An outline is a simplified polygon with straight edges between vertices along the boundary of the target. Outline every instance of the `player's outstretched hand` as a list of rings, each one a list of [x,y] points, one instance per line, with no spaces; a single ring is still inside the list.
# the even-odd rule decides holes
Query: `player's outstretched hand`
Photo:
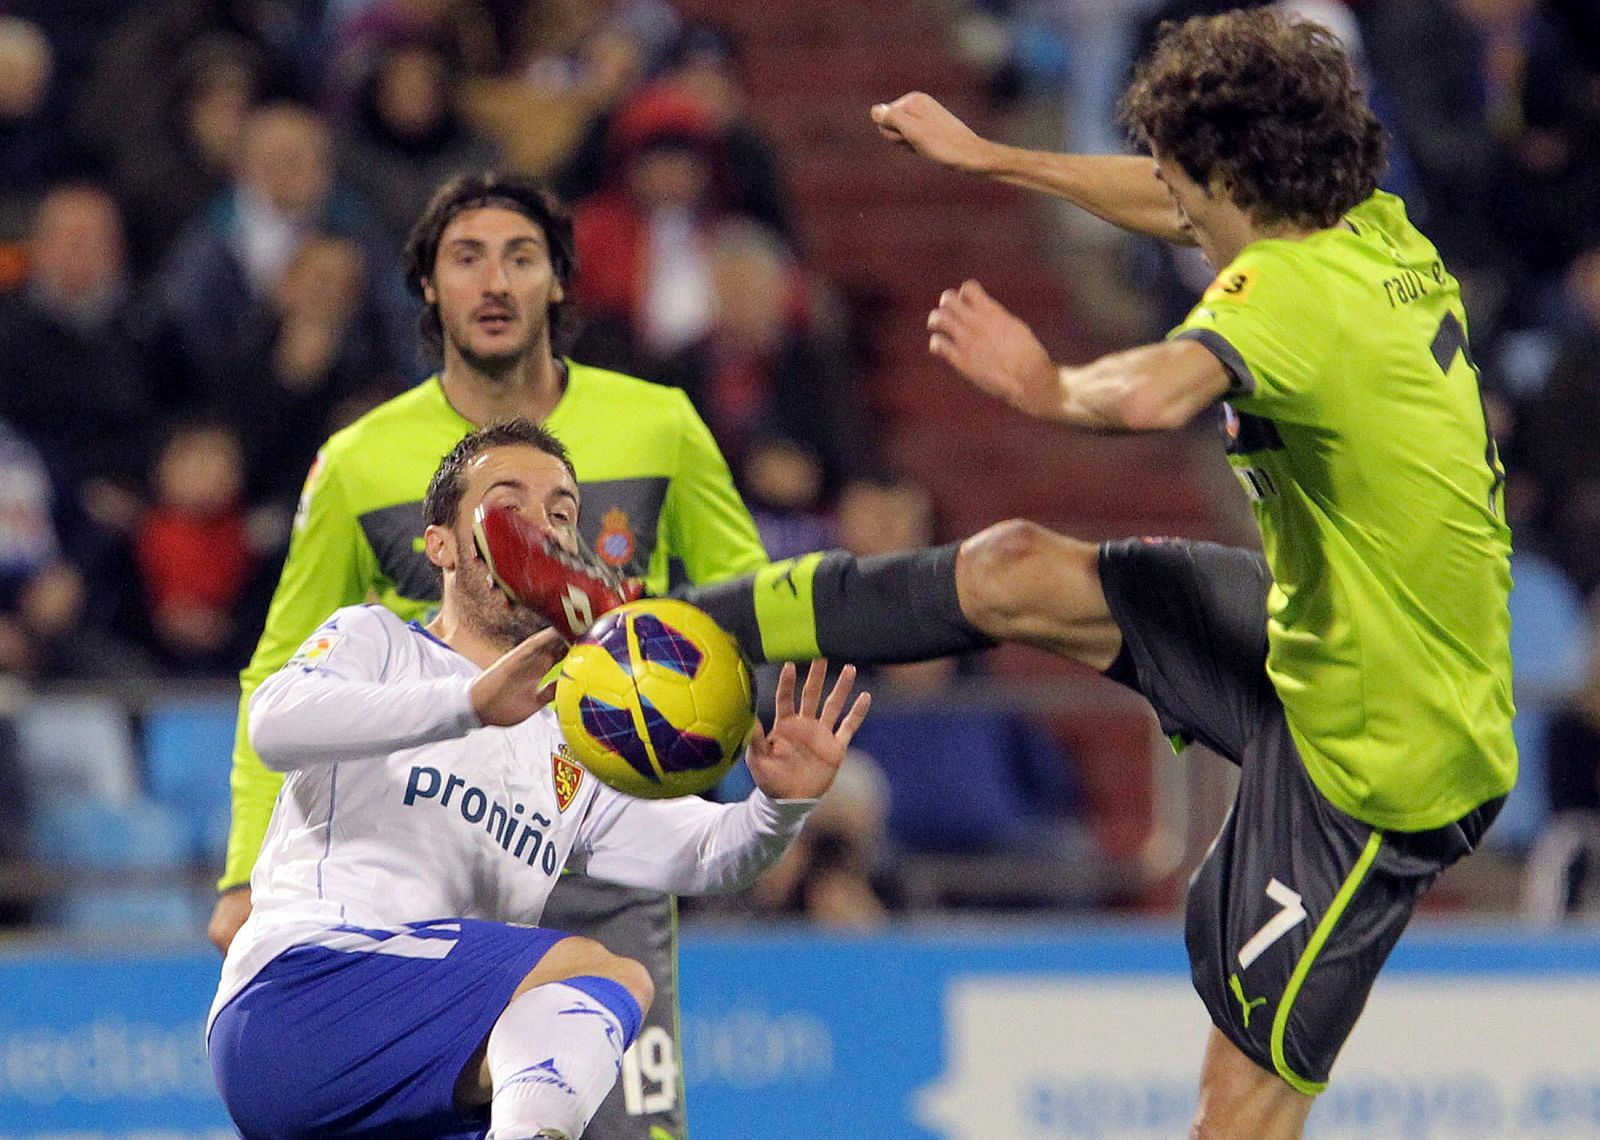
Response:
[[[545,684],[545,679],[567,652],[568,644],[557,629],[547,628],[523,641],[496,661],[474,680],[470,689],[472,707],[483,724],[504,727],[520,723],[550,703],[554,696],[554,683]]]
[[[491,507],[480,504],[474,520],[474,538],[477,549],[496,585],[513,601],[530,607],[571,642],[577,640],[601,614],[642,595],[643,583],[623,577],[585,551],[565,549],[554,537],[511,506]]]
[[[945,290],[927,320],[930,333],[929,352],[954,367],[978,389],[1002,399],[1025,414],[1051,419],[1059,414],[1062,397],[1060,374],[1029,327],[993,298],[975,280],[968,280],[957,289]]]
[[[813,660],[796,702],[796,669],[793,663],[784,664],[776,687],[774,723],[770,732],[765,734],[758,722],[746,759],[757,786],[774,799],[815,799],[830,788],[853,736],[863,721],[870,705],[870,694],[862,692],[845,712],[856,677],[855,666],[845,666],[827,699],[821,699],[827,672],[827,660]]]
[[[870,109],[871,118],[884,137],[946,167],[973,173],[984,173],[995,145],[975,133],[962,121],[931,96],[921,92],[911,92],[889,103],[877,104]]]

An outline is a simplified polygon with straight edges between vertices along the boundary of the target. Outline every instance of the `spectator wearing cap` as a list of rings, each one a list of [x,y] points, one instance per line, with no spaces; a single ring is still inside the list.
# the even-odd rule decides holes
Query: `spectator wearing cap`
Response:
[[[577,294],[589,322],[581,343],[587,359],[650,376],[667,360],[704,338],[713,326],[716,306],[709,245],[718,224],[730,216],[719,199],[717,176],[721,158],[714,121],[701,103],[675,90],[655,86],[642,93],[619,113],[612,130],[609,185],[573,210],[578,261]]]
[[[776,151],[751,113],[741,48],[731,32],[711,22],[685,22],[652,86],[680,94],[697,104],[716,139],[720,160],[717,172],[719,198],[727,209],[755,219],[797,250],[800,244],[791,205]],[[616,116],[609,112],[596,118],[574,156],[555,177],[556,189],[569,200],[578,201],[600,190],[606,171],[606,148]]]

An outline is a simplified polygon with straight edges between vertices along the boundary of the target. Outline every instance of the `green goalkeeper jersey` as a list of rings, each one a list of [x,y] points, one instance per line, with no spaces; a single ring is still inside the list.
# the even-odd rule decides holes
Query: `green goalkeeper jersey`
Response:
[[[1300,239],[1251,243],[1221,274],[1173,336],[1197,339],[1217,355],[1235,377],[1224,411],[1230,461],[1254,506],[1274,583],[1268,601],[1268,671],[1309,774],[1331,802],[1354,817],[1386,830],[1422,830],[1444,825],[1511,788],[1516,776],[1508,612],[1510,535],[1502,510],[1502,473],[1487,428],[1459,290],[1433,245],[1410,224],[1400,199],[1379,191],[1347,215],[1347,224]]]
[[[222,890],[248,883],[283,777],[266,769],[249,745],[245,705],[258,684],[284,664],[313,629],[339,607],[375,599],[405,619],[421,618],[437,604],[441,580],[423,553],[423,497],[441,458],[475,426],[450,407],[437,376],[375,409],[326,441],[307,479],[287,558],[258,647],[241,677],[242,697],[232,771],[233,818]],[[671,577],[700,583],[752,572],[768,563],[758,533],[708,429],[682,391],[568,361],[566,391],[544,423],[569,449],[582,492],[582,532],[602,559],[627,573],[643,577],[652,593],[665,593]]]

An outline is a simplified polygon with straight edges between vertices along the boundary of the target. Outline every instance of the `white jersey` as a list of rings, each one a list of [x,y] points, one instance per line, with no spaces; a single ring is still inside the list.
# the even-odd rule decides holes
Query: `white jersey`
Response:
[[[601,783],[570,758],[553,711],[546,709],[513,728],[481,727],[470,705],[469,688],[480,669],[420,627],[376,605],[339,609],[251,698],[248,721],[252,742],[268,767],[287,772],[251,882],[252,913],[229,947],[212,1016],[277,954],[300,944],[359,950],[374,943],[370,931],[407,922],[459,918],[536,923],[563,867],[626,885],[683,895],[742,889],[777,860],[816,801],[773,801],[758,790],[742,803],[719,806],[693,797],[651,801],[626,796]]]

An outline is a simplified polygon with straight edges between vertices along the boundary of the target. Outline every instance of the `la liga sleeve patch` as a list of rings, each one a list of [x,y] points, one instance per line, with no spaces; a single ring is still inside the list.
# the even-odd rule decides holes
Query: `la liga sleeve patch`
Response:
[[[298,667],[307,672],[314,671],[343,639],[343,634],[330,625],[325,625],[309,637],[286,663],[286,667]]]

